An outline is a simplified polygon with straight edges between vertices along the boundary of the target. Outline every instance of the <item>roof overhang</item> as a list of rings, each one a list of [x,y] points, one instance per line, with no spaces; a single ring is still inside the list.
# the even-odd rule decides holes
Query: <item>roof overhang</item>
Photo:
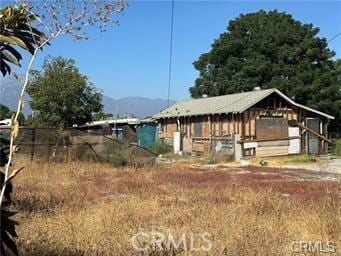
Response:
[[[241,113],[245,111],[254,105],[270,95],[274,93],[275,93],[294,106],[304,109],[308,111],[324,117],[328,119],[335,119],[335,117],[322,112],[303,105],[297,103],[281,92],[277,89],[265,89],[267,90],[263,90],[264,94],[262,95],[255,101],[249,102],[251,103],[247,105],[237,111],[232,111],[228,112],[224,111],[216,111],[219,109],[215,109],[217,110],[210,113],[205,113],[185,114],[187,113],[168,115],[162,115],[162,111],[158,113],[153,116],[152,117],[153,120],[166,119],[185,117],[198,116],[220,114]]]
[[[277,89],[274,89],[274,91],[272,91],[265,95],[261,98],[260,98],[258,102],[262,100],[267,97],[273,93],[276,93],[290,103],[295,106],[306,110],[314,113],[325,117],[328,119],[335,119],[335,117],[327,114],[325,113],[297,103],[291,99],[287,96]],[[255,104],[253,102],[253,104],[246,107],[241,111],[239,112],[243,112],[249,108],[253,105]]]

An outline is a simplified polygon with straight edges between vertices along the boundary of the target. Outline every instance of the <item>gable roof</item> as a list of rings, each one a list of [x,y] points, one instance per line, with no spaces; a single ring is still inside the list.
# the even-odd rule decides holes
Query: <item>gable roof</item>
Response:
[[[207,98],[193,99],[184,101],[180,101],[154,115],[153,118],[156,119],[171,117],[190,116],[206,115],[211,114],[234,113],[241,113],[268,96],[273,93],[276,93],[283,98],[292,104],[300,108],[302,108],[320,115],[330,119],[334,119],[334,117],[324,113],[305,106],[297,103],[292,100],[277,89],[266,89],[264,90],[254,91],[232,94]]]

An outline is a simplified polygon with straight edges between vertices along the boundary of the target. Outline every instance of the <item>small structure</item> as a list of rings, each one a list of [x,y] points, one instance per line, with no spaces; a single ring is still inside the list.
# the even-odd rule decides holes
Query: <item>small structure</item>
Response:
[[[140,123],[140,119],[136,118],[120,118],[122,119],[117,119],[105,120],[95,121],[82,126],[77,127],[77,130],[82,130],[84,131],[98,133],[104,135],[112,135],[114,138],[131,142],[136,142],[136,125]]]
[[[303,105],[296,103],[277,89],[258,90],[253,91],[208,98],[193,99],[176,103],[153,116],[154,120],[161,124],[160,135],[161,139],[173,145],[175,151],[192,152],[217,152],[222,151],[234,154],[237,161],[242,157],[249,156],[267,156],[297,154],[303,152],[311,154],[317,154],[327,150],[330,141],[328,137],[328,124],[334,117]]]
[[[156,121],[151,118],[145,118],[147,119],[140,120],[140,122],[137,126],[136,130],[137,138],[137,145],[143,147],[148,148],[156,144],[158,137],[158,125]]]

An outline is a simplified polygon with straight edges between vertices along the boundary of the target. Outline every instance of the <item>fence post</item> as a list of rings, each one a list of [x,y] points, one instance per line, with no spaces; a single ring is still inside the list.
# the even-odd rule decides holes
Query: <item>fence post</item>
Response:
[[[50,131],[47,136],[46,140],[48,144],[48,148],[47,161],[50,161],[51,148],[50,137]]]
[[[67,145],[68,151],[68,162],[71,162],[71,134],[72,136],[71,132],[71,129],[68,129],[68,147]]]
[[[233,143],[234,157],[234,161],[236,162],[240,162],[242,155],[242,149],[241,144],[238,143],[238,141],[239,141],[241,137],[240,134],[233,134]]]
[[[35,148],[35,140],[36,132],[35,130],[37,129],[33,128],[32,127],[32,131],[31,146],[31,160],[32,162],[34,158]]]

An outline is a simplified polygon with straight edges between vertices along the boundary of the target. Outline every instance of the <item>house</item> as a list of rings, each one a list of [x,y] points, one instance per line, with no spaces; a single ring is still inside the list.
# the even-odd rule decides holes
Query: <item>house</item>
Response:
[[[311,154],[318,154],[327,150],[330,142],[328,135],[328,125],[333,116],[327,114],[297,103],[276,89],[255,90],[251,91],[221,96],[188,100],[179,102],[152,116],[160,125],[159,138],[173,145],[175,152],[197,152],[202,153],[223,151],[235,154],[237,160],[245,156],[264,156],[297,154],[303,152]]]

